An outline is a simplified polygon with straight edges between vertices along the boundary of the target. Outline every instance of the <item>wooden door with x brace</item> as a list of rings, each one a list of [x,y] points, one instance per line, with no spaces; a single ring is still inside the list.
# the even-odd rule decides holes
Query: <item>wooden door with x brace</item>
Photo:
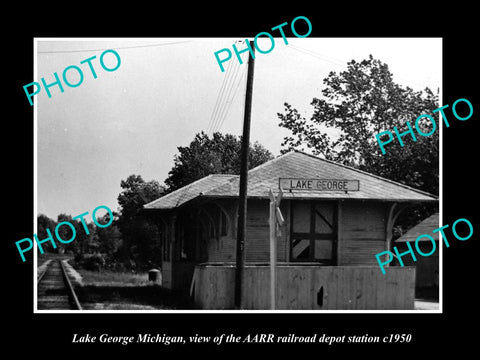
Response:
[[[317,262],[323,265],[337,265],[337,206],[336,202],[328,201],[297,201],[292,203],[291,211],[290,258],[291,262]]]

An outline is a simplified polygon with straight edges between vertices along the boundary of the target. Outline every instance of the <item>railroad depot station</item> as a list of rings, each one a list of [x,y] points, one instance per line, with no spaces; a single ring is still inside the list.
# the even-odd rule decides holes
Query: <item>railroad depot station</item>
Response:
[[[384,275],[378,265],[375,254],[392,248],[392,229],[399,214],[412,205],[420,203],[438,203],[437,196],[359,170],[297,151],[292,151],[248,171],[247,214],[247,228],[245,244],[245,263],[242,292],[242,309],[270,309],[269,285],[270,281],[270,189],[276,196],[282,188],[283,196],[279,206],[284,222],[277,230],[275,310],[321,310],[364,309],[377,310],[414,309],[415,283],[415,266],[388,266]],[[158,220],[161,236],[163,286],[192,295],[197,306],[202,309],[234,309],[234,298],[239,175],[209,175],[143,206],[146,213]]]

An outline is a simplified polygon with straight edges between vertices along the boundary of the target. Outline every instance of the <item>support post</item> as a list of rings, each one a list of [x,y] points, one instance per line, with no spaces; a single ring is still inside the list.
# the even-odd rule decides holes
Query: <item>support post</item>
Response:
[[[276,291],[277,277],[276,273],[277,261],[277,242],[280,235],[280,228],[284,223],[284,219],[279,207],[283,196],[283,192],[281,188],[276,198],[271,189],[269,189],[270,204],[269,205],[269,229],[270,251],[270,306],[271,310],[275,310],[276,306]]]
[[[275,310],[276,306],[276,256],[277,252],[276,245],[276,205],[275,201],[270,201],[269,221],[269,225],[270,233],[269,231],[270,247],[270,298],[271,310]]]
[[[398,204],[397,203],[393,203],[390,207],[387,218],[386,229],[386,251],[390,251],[391,252],[392,245],[391,244],[393,235],[393,231],[394,219],[393,220],[394,214],[395,208],[396,208]]]
[[[177,244],[175,240],[176,236],[175,227],[177,214],[174,212],[170,215],[169,224],[169,241],[170,245],[169,247],[170,271],[170,289],[174,289],[176,285],[175,280],[176,270],[175,272],[176,256],[176,250]]]
[[[240,310],[242,301],[242,289],[245,258],[245,241],[246,233],[247,211],[247,193],[248,171],[249,142],[251,115],[251,111],[253,88],[254,62],[254,58],[250,52],[248,66],[247,80],[244,117],[243,131],[241,147],[241,163],[240,172],[239,195],[239,205],[237,233],[236,252],[235,288],[235,307]],[[254,52],[253,41],[250,41],[250,45]]]

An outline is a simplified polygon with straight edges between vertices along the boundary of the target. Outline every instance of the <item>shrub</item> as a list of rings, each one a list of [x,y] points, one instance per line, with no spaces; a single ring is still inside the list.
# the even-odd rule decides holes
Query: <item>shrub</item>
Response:
[[[83,255],[79,263],[80,266],[86,270],[94,271],[98,271],[103,268],[104,268],[105,264],[105,259],[103,255],[101,254],[92,254],[90,255]]]

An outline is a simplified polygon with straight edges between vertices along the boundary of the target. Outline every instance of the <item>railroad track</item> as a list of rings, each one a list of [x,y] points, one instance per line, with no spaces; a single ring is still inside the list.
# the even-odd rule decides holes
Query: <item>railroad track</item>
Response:
[[[37,309],[40,310],[83,310],[82,309],[63,264],[60,260],[52,260],[45,272],[41,274],[37,281]]]

